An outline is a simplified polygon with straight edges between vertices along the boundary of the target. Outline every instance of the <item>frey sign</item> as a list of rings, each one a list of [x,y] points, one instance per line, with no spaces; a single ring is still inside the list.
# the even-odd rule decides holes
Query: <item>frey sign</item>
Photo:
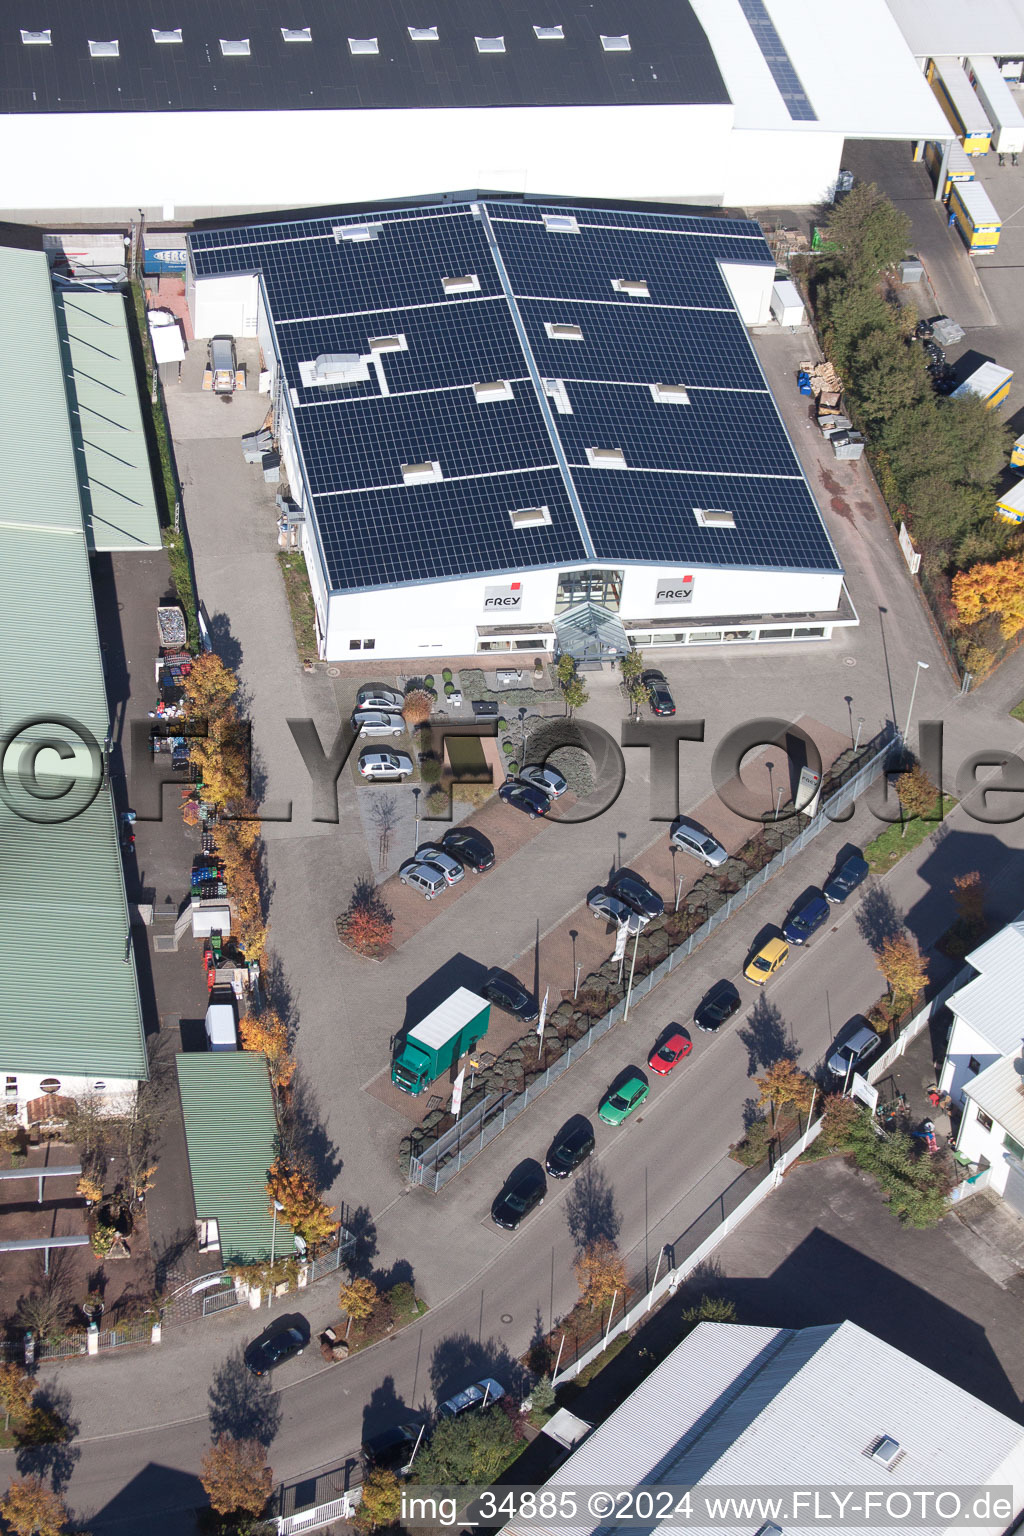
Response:
[[[521,609],[523,595],[521,582],[516,581],[503,585],[485,587],[484,595],[484,612],[514,613]]]
[[[691,601],[694,587],[694,579],[693,574],[661,576],[657,579],[655,605],[673,605]]]

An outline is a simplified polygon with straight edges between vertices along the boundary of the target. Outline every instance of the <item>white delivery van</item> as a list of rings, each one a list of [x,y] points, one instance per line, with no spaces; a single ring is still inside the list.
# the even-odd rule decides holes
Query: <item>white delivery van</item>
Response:
[[[209,1049],[215,1051],[238,1050],[235,1002],[230,994],[225,997],[212,997],[206,1013],[205,1026]]]

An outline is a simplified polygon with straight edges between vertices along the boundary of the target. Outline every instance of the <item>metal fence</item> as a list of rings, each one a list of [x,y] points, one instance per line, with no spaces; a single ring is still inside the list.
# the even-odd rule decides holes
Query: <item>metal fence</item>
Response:
[[[521,1092],[487,1095],[459,1121],[410,1162],[410,1181],[437,1192],[581,1056],[625,1015],[626,999],[622,999]],[[842,812],[883,773],[896,737],[888,731],[880,748],[823,803],[802,830],[698,928],[659,964],[633,984],[629,1007],[640,1001],[815,838],[838,819]]]
[[[152,1344],[152,1322],[140,1322],[118,1326],[98,1333],[98,1345],[100,1349],[121,1347],[127,1345]]]
[[[212,1291],[202,1296],[202,1313],[203,1317],[237,1306],[241,1300],[236,1287],[233,1286],[229,1289]]]

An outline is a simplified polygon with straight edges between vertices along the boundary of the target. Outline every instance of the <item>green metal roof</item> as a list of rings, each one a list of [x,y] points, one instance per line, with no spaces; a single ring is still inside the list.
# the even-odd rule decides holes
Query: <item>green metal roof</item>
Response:
[[[159,521],[122,293],[72,291],[56,294],[56,313],[66,371],[72,429],[78,454],[86,530],[90,550],[160,549]]]
[[[23,731],[30,740],[54,734],[52,726],[24,724],[62,717],[80,723],[101,746],[107,736],[109,717],[48,264],[43,253],[0,248],[0,331],[4,338],[0,401],[4,453],[0,496],[0,738]],[[114,812],[109,788],[104,785],[85,812],[56,825],[26,821],[0,800],[0,1064],[7,1072],[32,1071],[106,1079],[147,1077],[147,1059]]]
[[[217,1220],[223,1263],[252,1262],[270,1257],[274,1224],[265,1185],[275,1154],[276,1125],[266,1060],[261,1053],[224,1051],[177,1054],[176,1064],[197,1218]],[[292,1233],[278,1218],[275,1249],[278,1256],[292,1251]]]

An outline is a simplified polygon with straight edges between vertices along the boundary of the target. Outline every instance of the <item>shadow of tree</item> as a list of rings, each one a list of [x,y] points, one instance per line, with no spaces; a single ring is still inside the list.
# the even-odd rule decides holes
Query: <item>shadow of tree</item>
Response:
[[[548,1343],[542,1316],[539,1307],[536,1309],[533,1331],[527,1353],[527,1358],[530,1370],[537,1376],[550,1374],[553,1366],[552,1352]]]
[[[354,1240],[352,1245],[345,1255],[345,1263],[353,1277],[370,1275],[378,1249],[377,1229],[369,1208],[363,1204],[345,1216],[344,1224]]]
[[[265,1448],[270,1446],[280,1427],[281,1409],[268,1377],[256,1377],[245,1366],[242,1349],[238,1348],[230,1354],[214,1375],[209,1392],[209,1417],[212,1438],[226,1434],[237,1439],[254,1439]]]
[[[177,1281],[179,1274],[177,1267],[189,1252],[198,1252],[198,1241],[195,1224],[191,1222],[188,1226],[179,1227],[156,1255],[154,1264],[156,1288],[158,1292],[163,1292],[172,1278]]]
[[[621,1220],[616,1209],[614,1195],[601,1164],[589,1160],[575,1180],[565,1202],[565,1214],[569,1232],[577,1248],[583,1249],[603,1238],[615,1243],[621,1227]]]
[[[799,1053],[780,1011],[762,992],[759,996],[743,1028],[738,1031],[738,1036],[748,1053],[747,1076],[752,1077],[760,1070],[773,1065],[783,1058],[796,1059]]]
[[[436,1400],[440,1402],[486,1376],[493,1377],[513,1396],[521,1396],[529,1378],[521,1363],[513,1357],[504,1343],[493,1338],[482,1342],[464,1333],[441,1340],[434,1349],[429,1370],[430,1381]]]
[[[742,1121],[745,1133],[756,1122],[765,1118],[765,1111],[756,1098],[750,1097],[744,1101],[742,1112]]]
[[[308,1168],[318,1188],[323,1191],[331,1188],[343,1166],[338,1150],[327,1132],[316,1091],[300,1066],[292,1080],[287,1103],[282,1113],[280,1133],[282,1152],[297,1165]]]
[[[50,1383],[37,1389],[33,1397],[30,1413],[19,1437],[19,1443],[15,1453],[15,1465],[20,1476],[34,1476],[49,1484],[59,1494],[67,1489],[81,1453],[73,1443],[79,1427],[71,1412],[71,1394],[62,1384]]]
[[[386,1269],[374,1269],[370,1277],[380,1293],[384,1293],[398,1285],[404,1283],[414,1287],[414,1269],[407,1259],[397,1259]]]
[[[873,886],[865,895],[856,913],[856,924],[864,940],[874,952],[878,953],[885,942],[899,932],[903,925],[902,916],[897,910],[887,889],[881,886]]]

